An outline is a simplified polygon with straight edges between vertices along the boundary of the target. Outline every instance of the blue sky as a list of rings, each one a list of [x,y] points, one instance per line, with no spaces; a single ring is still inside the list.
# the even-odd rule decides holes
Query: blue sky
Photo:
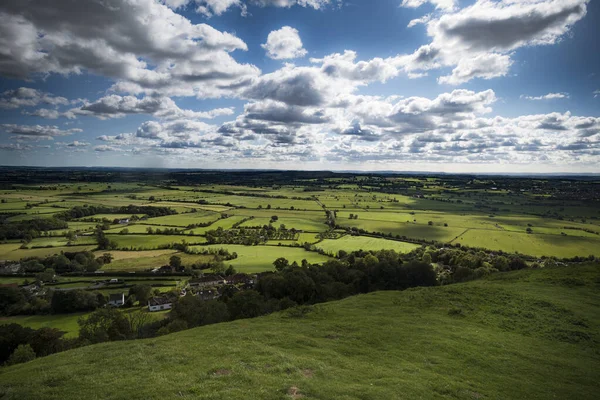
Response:
[[[449,171],[453,172],[600,172],[600,22],[600,3],[587,0],[193,0],[107,0],[99,2],[29,0],[0,5],[0,165],[324,169]]]

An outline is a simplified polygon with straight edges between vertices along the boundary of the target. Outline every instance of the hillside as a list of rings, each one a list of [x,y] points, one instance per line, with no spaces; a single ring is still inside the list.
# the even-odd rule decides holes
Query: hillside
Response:
[[[260,318],[198,328],[154,339],[103,344],[86,347],[0,370],[0,399],[241,399],[405,399],[429,398],[492,399],[595,399],[600,389],[600,264],[538,270],[530,270],[494,275],[487,279],[444,287],[411,289],[403,292],[379,292],[316,306],[307,314],[284,312]]]

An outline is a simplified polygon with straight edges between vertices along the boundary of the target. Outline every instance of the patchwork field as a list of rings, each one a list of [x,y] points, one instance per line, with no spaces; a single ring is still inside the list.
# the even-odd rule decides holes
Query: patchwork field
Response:
[[[326,239],[316,244],[315,247],[322,249],[326,252],[336,256],[341,249],[347,252],[362,250],[367,251],[371,250],[375,251],[380,250],[393,250],[400,253],[407,253],[421,246],[415,244],[391,240],[361,236],[345,236],[339,239]]]
[[[222,248],[227,250],[231,253],[236,252],[239,257],[235,259],[226,261],[226,265],[233,265],[238,272],[251,273],[255,273],[274,269],[273,262],[280,257],[284,257],[291,263],[296,261],[299,265],[304,258],[311,263],[322,263],[331,258],[314,252],[307,251],[302,248],[296,248],[280,246],[254,246],[232,245],[211,245],[209,246],[197,246],[193,249],[200,250],[207,248],[211,248],[217,250]]]

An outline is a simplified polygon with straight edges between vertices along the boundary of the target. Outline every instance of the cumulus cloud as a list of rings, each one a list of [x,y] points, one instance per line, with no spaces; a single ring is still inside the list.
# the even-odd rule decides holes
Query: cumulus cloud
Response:
[[[0,94],[0,109],[15,109],[25,107],[32,107],[41,104],[47,104],[56,106],[61,105],[68,105],[69,101],[65,98],[40,91],[32,88],[20,87],[21,88],[6,91]]]
[[[412,54],[395,57],[395,65],[409,73],[445,67],[455,67],[451,75],[440,78],[440,83],[459,84],[474,78],[488,79],[506,75],[512,63],[511,56],[513,51],[526,46],[550,45],[560,40],[571,28],[574,24],[586,15],[588,0],[477,0],[473,5],[456,11],[446,11],[427,22],[427,33],[432,39],[431,43],[420,48]],[[406,0],[406,5],[422,5],[425,1],[419,0]]]
[[[195,6],[195,11],[208,17],[215,15],[220,15],[232,8],[239,8],[243,16],[247,16],[247,5],[249,4],[262,7],[266,7],[270,6],[284,8],[289,8],[296,5],[303,7],[312,8],[317,10],[321,9],[330,4],[337,1],[335,0],[248,0],[244,1],[240,0],[162,0],[163,3],[173,9],[178,9],[190,5]],[[336,2],[341,2],[340,0]]]
[[[94,102],[85,104],[79,108],[70,110],[70,113],[77,115],[95,116],[101,119],[116,118],[120,118],[130,114],[148,114],[157,117],[169,119],[186,118],[209,119],[225,115],[233,115],[233,108],[220,108],[207,111],[200,111],[184,110],[178,107],[172,99],[167,97],[145,97],[141,99],[133,96],[129,96],[109,95],[101,98]]]
[[[567,99],[571,96],[567,93],[548,93],[548,94],[540,96],[533,96],[521,95],[520,98],[522,99],[534,101],[550,100],[559,99]]]
[[[62,130],[56,126],[40,125],[28,125],[6,124],[1,124],[0,129],[5,133],[14,135],[17,137],[34,137],[46,139],[51,139],[60,136],[67,136],[76,133],[82,132],[82,130],[77,128]]]
[[[136,93],[151,93],[159,91],[164,94],[193,95],[200,97],[213,97],[232,93],[229,87],[259,74],[259,70],[255,66],[237,63],[229,53],[238,50],[247,50],[246,44],[233,34],[219,31],[206,24],[195,24],[155,0],[109,0],[90,2],[71,0],[60,0],[49,2],[42,0],[33,0],[25,2],[0,2],[0,46],[2,50],[1,75],[21,79],[48,73],[77,74],[87,71],[118,80],[114,89]]]
[[[417,8],[427,3],[429,3],[439,9],[447,10],[451,10],[455,8],[456,0],[403,0],[400,7],[413,8]]]
[[[268,57],[276,60],[285,59],[302,58],[308,53],[304,48],[300,37],[298,31],[294,28],[287,26],[285,26],[280,29],[269,33],[266,43],[261,45],[262,48],[266,50]]]

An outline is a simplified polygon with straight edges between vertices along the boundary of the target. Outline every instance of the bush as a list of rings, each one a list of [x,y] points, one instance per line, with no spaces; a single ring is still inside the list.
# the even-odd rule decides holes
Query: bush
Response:
[[[32,347],[28,344],[20,344],[15,350],[12,354],[7,362],[8,365],[13,365],[30,361],[34,360],[36,357],[35,353]]]

